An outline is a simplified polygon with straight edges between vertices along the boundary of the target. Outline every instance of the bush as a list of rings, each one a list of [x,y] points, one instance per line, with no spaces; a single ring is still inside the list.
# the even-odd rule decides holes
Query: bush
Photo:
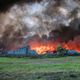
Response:
[[[56,55],[59,56],[66,56],[66,53],[69,51],[63,48],[62,47],[60,44],[57,48],[57,52]]]

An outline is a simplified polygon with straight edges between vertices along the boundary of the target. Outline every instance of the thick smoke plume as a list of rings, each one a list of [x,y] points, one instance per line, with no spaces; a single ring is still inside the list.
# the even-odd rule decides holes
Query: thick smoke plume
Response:
[[[6,44],[6,46],[13,45],[11,44],[22,46],[24,39],[26,41],[36,35],[38,35],[40,37],[45,38],[46,35],[48,39],[52,37],[51,35],[55,35],[54,34],[55,31],[55,34],[61,36],[64,42],[70,39],[74,39],[74,37],[80,34],[80,1],[78,0],[22,0],[15,0],[13,1],[9,0],[8,2],[4,2],[4,0],[1,1],[3,2],[0,2],[1,6],[0,11],[1,11],[0,16],[0,39],[2,43]]]

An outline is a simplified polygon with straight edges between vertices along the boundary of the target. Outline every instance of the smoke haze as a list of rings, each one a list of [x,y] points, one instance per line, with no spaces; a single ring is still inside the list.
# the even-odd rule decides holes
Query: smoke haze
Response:
[[[39,35],[37,36],[42,37],[43,35],[47,35],[45,36],[49,37],[51,32],[57,30],[59,32],[60,32],[61,37],[65,38],[64,41],[68,39],[74,38],[75,36],[80,35],[80,5],[80,1],[78,0],[59,0],[61,1],[57,0],[22,0],[24,1],[19,0],[15,1],[17,0],[12,1],[10,0],[7,2],[6,2],[3,0],[0,3],[1,4],[0,7],[1,7],[0,10],[1,14],[0,12],[0,38],[1,42],[2,42],[8,46],[8,45],[13,43],[13,44],[17,45],[18,43],[19,47],[23,42],[25,40],[27,40],[35,35]],[[66,39],[65,36],[65,34],[66,35]],[[66,34],[65,33],[63,32],[66,32]]]

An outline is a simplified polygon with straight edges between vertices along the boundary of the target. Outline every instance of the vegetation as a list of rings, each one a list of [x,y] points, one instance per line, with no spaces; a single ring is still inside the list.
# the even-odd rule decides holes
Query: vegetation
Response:
[[[22,58],[9,58],[3,57],[5,58],[0,58],[0,80],[53,80],[55,77],[55,80],[64,80],[65,77],[65,80],[80,80],[79,73],[80,75],[80,57],[68,57],[56,58],[52,58],[38,59]],[[59,78],[61,79],[58,79]]]
[[[58,44],[57,51],[57,56],[65,56],[65,54],[69,51],[67,50],[61,47],[63,46],[59,45]],[[67,56],[68,56],[68,55],[67,54]]]

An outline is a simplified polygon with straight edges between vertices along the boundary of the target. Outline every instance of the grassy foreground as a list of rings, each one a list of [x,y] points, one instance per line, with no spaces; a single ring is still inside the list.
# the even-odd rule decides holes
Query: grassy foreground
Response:
[[[0,80],[80,80],[80,57],[68,57],[54,58],[50,58],[38,59],[22,58],[12,58],[0,57]]]

